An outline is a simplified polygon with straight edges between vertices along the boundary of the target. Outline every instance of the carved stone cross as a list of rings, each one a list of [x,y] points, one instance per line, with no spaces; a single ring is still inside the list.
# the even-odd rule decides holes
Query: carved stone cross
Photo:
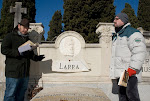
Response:
[[[22,17],[21,13],[27,14],[27,8],[21,8],[22,6],[22,2],[15,2],[15,7],[10,6],[10,13],[11,13],[15,12],[14,21],[14,28],[19,24],[17,23],[21,21],[21,17]]]

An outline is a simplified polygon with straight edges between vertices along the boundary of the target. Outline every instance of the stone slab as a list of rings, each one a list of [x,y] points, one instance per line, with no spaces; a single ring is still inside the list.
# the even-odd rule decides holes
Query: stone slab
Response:
[[[31,101],[111,101],[102,90],[93,88],[76,87],[55,87],[53,88],[48,88],[44,89],[34,97]]]

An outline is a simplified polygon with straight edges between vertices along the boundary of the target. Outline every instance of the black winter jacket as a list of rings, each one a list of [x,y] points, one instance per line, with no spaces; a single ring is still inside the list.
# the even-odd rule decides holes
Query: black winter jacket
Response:
[[[19,35],[17,31],[13,31],[12,33],[7,34],[5,38],[3,39],[1,47],[1,53],[6,56],[5,65],[6,63],[5,68],[5,76],[7,77],[14,78],[18,78],[27,77],[29,76],[30,64],[30,59],[35,60],[36,55],[35,55],[33,51],[29,51],[25,52],[26,53],[22,56],[20,55],[18,51],[18,47],[24,43],[29,40],[28,36],[26,37],[22,37],[24,36]]]

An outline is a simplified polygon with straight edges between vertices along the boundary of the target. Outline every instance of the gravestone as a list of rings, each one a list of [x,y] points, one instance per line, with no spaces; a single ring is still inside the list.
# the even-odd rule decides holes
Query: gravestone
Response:
[[[41,44],[39,48],[40,52],[40,54],[46,54],[45,60],[44,58],[42,62],[39,62],[35,71],[35,68],[31,69],[31,78],[36,76],[39,75],[40,79],[37,79],[38,83],[37,84],[42,87],[45,88],[37,94],[38,95],[33,98],[33,101],[39,101],[43,100],[58,101],[64,100],[69,101],[110,101],[104,92],[100,89],[96,89],[88,87],[82,88],[74,86],[75,87],[70,87],[66,86],[69,84],[63,84],[67,87],[63,88],[62,86],[58,87],[56,87],[53,89],[51,88],[51,84],[58,82],[62,84],[64,82],[72,84],[79,83],[83,83],[87,86],[89,82],[100,82],[104,80],[110,81],[108,80],[110,79],[104,76],[109,74],[104,70],[101,72],[102,67],[100,66],[101,64],[101,60],[100,56],[102,51],[101,50],[101,46],[98,42],[98,44],[86,44],[85,41],[82,36],[78,33],[74,31],[65,31],[58,36],[54,44]],[[30,79],[30,84],[34,83],[33,79]],[[97,51],[92,49],[97,48]]]
[[[90,70],[89,66],[87,64],[81,54],[83,50],[83,49],[85,46],[85,42],[82,36],[78,33],[74,31],[65,31],[67,32],[63,32],[61,35],[60,34],[57,38],[55,42],[56,53],[57,52],[59,53],[55,55],[57,56],[53,59],[52,67],[52,71],[63,72],[73,72],[88,71]]]
[[[10,13],[15,13],[14,20],[14,28],[19,24],[17,23],[22,21],[21,20],[22,17],[21,13],[27,14],[27,8],[21,8],[22,6],[22,2],[15,2],[16,6],[15,4],[15,7],[10,6]]]

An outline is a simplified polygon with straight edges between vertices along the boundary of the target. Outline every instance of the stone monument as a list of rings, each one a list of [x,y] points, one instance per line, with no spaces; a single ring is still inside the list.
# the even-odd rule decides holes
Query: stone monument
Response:
[[[86,87],[90,82],[100,82],[104,80],[104,79],[108,79],[108,78],[104,76],[108,74],[105,70],[101,71],[102,67],[101,66],[101,60],[99,57],[101,54],[102,50],[102,46],[99,46],[99,44],[89,45],[91,44],[86,44],[84,38],[78,33],[74,31],[65,31],[58,36],[54,44],[44,44],[42,43],[39,48],[40,52],[40,54],[45,54],[46,58],[41,62],[38,63],[38,67],[36,67],[36,74],[32,74],[35,69],[31,70],[31,78],[36,76],[33,75],[40,75],[39,76],[38,85],[44,88],[42,90],[33,97],[32,101],[50,100],[53,101],[110,101],[110,100],[107,96],[102,89],[93,88],[85,87],[79,87],[84,83]],[[34,83],[30,80],[30,84]],[[92,50],[97,47],[97,50]],[[55,85],[57,86],[52,86]]]
[[[84,57],[80,57],[83,55],[79,55],[82,53],[82,50],[85,46],[85,42],[82,36],[78,33],[74,31],[65,31],[67,32],[63,32],[60,36],[58,36],[55,42],[56,52],[58,52],[58,56],[56,53],[56,58],[53,59],[52,70],[52,71],[67,72],[74,72],[85,71],[89,71],[89,68],[87,64],[83,58]]]

